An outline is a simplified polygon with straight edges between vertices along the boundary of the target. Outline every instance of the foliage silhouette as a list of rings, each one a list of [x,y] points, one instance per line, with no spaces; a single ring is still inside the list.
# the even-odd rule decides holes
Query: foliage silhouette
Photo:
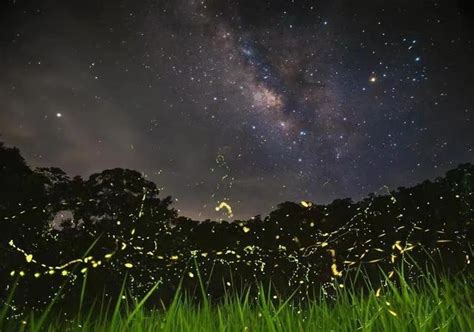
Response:
[[[193,295],[198,288],[197,273],[205,280],[208,296],[218,299],[227,293],[271,282],[279,295],[296,293],[305,296],[322,291],[329,295],[335,293],[334,286],[354,277],[363,268],[371,282],[383,286],[381,273],[390,275],[409,254],[413,262],[408,264],[407,279],[416,281],[427,262],[446,274],[473,273],[470,260],[473,241],[474,165],[463,164],[432,181],[426,181],[411,188],[403,188],[377,195],[373,194],[358,202],[348,199],[339,199],[327,205],[287,202],[282,203],[267,216],[229,222],[197,221],[181,216],[171,206],[171,196],[161,199],[156,185],[137,171],[117,168],[93,174],[87,180],[77,176],[72,179],[59,168],[40,168],[33,170],[26,164],[18,149],[6,147],[0,142],[0,217],[2,228],[0,235],[0,278],[5,286],[0,295],[5,300],[11,283],[18,277],[15,304],[36,308],[47,304],[60,285],[66,282],[67,286],[63,292],[64,304],[75,303],[81,292],[81,281],[87,275],[89,293],[114,298],[120,294],[121,284],[127,274],[127,292],[140,299],[160,280],[161,286],[150,298],[155,303],[171,300],[179,285]]]

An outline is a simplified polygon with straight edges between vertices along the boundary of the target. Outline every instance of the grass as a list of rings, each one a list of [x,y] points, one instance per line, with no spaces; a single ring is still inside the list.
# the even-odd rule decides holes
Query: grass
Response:
[[[388,331],[474,331],[474,294],[472,286],[472,277],[438,281],[426,276],[424,281],[416,286],[410,286],[400,277],[399,287],[387,279],[387,286],[380,291],[374,290],[364,294],[345,288],[338,288],[334,299],[324,297],[306,301],[298,305],[290,298],[284,299],[275,299],[270,291],[261,287],[257,298],[250,297],[249,292],[239,296],[229,294],[219,303],[210,303],[206,298],[199,305],[184,294],[178,293],[173,300],[166,308],[154,309],[146,308],[145,304],[153,294],[158,284],[140,301],[134,302],[123,296],[114,304],[97,301],[95,306],[86,309],[80,302],[78,312],[74,317],[62,314],[51,306],[47,308],[41,313],[30,313],[21,317],[9,316],[9,306],[0,309],[0,331],[7,331],[194,331]],[[123,294],[126,286],[124,281]]]

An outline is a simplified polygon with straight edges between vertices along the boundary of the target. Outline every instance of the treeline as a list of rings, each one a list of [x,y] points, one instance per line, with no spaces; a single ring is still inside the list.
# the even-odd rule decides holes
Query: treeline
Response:
[[[57,295],[66,304],[77,304],[85,278],[87,293],[111,299],[118,294],[125,279],[127,293],[132,296],[141,297],[156,283],[161,284],[151,298],[152,303],[167,302],[179,287],[199,297],[201,286],[205,288],[208,296],[218,298],[226,292],[239,291],[260,283],[273,285],[278,297],[295,292],[303,295],[324,293],[331,294],[335,287],[342,287],[360,271],[373,283],[379,283],[381,272],[393,277],[394,271],[403,261],[406,276],[415,283],[427,266],[445,274],[472,273],[471,257],[473,240],[474,196],[474,165],[463,164],[432,181],[426,181],[416,186],[372,195],[358,202],[347,199],[339,199],[327,205],[285,202],[267,216],[232,222],[196,221],[178,215],[170,197],[160,198],[157,186],[136,171],[116,168],[91,175],[87,180],[77,176],[72,179],[59,168],[29,168],[17,148],[9,148],[0,143],[0,295],[4,300],[16,284],[14,305],[36,307],[48,303]]]

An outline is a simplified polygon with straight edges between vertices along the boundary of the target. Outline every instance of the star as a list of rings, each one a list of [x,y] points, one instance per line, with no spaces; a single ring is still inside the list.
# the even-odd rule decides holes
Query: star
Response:
[[[220,1],[159,1],[154,6],[142,1],[136,4],[130,21],[131,8],[104,0],[117,10],[105,11],[101,20],[81,14],[76,16],[69,2],[57,2],[55,9],[47,2],[41,11],[51,28],[46,31],[37,25],[32,3],[26,2],[12,13],[12,19],[0,21],[1,31],[5,31],[5,61],[0,61],[0,89],[5,110],[0,111],[0,131],[6,143],[29,149],[33,156],[43,155],[30,161],[33,166],[52,165],[65,169],[71,176],[89,174],[94,170],[123,165],[150,174],[163,169],[161,176],[149,176],[163,189],[163,194],[181,198],[175,205],[185,215],[198,218],[221,217],[212,207],[218,202],[233,199],[234,216],[243,218],[269,211],[273,204],[299,196],[303,188],[311,188],[307,195],[323,203],[347,194],[355,199],[386,184],[394,187],[436,176],[450,165],[474,160],[472,121],[473,100],[467,92],[473,88],[472,34],[461,20],[456,1],[439,1],[437,6],[424,6],[423,15],[431,20],[419,20],[419,6],[412,1],[398,3],[371,1],[365,7],[344,5],[344,1],[316,0],[300,1],[272,0],[264,3],[238,0]],[[226,163],[217,165],[213,157],[217,152],[225,156]],[[101,154],[91,153],[91,148],[100,138]],[[286,194],[271,189],[287,183]],[[56,144],[56,137],[52,135],[59,127],[62,140]],[[188,183],[200,183],[189,191]],[[412,172],[417,160],[424,162]],[[129,147],[133,144],[133,157]]]

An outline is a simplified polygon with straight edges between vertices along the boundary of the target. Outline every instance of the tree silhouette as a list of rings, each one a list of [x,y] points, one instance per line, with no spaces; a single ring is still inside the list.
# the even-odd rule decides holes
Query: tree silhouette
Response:
[[[474,165],[463,164],[432,181],[426,181],[411,188],[402,187],[382,195],[372,194],[358,202],[348,199],[338,199],[327,205],[286,202],[280,204],[267,216],[229,222],[197,221],[181,216],[171,206],[171,197],[160,198],[157,186],[138,171],[116,168],[93,174],[87,180],[78,176],[71,178],[59,168],[29,168],[17,149],[0,144],[0,217],[2,222],[0,264],[0,278],[11,281],[11,271],[24,273],[18,295],[26,306],[44,305],[65,278],[69,278],[67,298],[72,302],[80,293],[80,281],[86,272],[92,295],[117,296],[123,279],[128,276],[130,294],[140,297],[158,280],[162,281],[156,301],[171,299],[179,284],[187,291],[194,292],[198,286],[196,265],[212,296],[218,297],[229,291],[271,281],[280,294],[296,291],[300,294],[313,293],[314,289],[328,291],[328,286],[342,277],[351,278],[360,267],[374,283],[380,280],[380,272],[389,273],[402,261],[406,251],[421,266],[428,262],[448,273],[473,272],[469,260],[473,243]],[[416,276],[417,266],[409,263],[408,276]],[[6,296],[5,288],[0,296]]]

